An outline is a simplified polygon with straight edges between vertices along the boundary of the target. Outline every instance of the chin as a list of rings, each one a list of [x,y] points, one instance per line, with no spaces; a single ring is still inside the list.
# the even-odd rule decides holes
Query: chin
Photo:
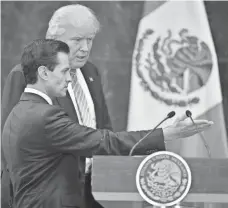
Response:
[[[72,68],[76,68],[75,69],[83,67],[86,63],[87,62],[87,58],[86,60],[79,62],[81,61],[73,62],[72,64]]]
[[[61,92],[61,97],[65,97],[66,95],[66,91],[62,93]]]
[[[66,91],[63,91],[57,94],[59,95],[56,97],[65,97],[66,95]]]

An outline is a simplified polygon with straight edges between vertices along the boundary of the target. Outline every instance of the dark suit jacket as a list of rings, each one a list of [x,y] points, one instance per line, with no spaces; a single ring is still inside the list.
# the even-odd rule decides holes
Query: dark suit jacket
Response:
[[[78,163],[80,154],[86,156],[97,154],[104,149],[109,154],[120,155],[128,155],[129,151],[136,142],[145,135],[149,131],[135,132],[122,132],[114,133],[108,130],[97,130],[82,126],[73,121],[59,106],[54,106],[50,105],[40,96],[30,93],[23,93],[19,103],[14,107],[6,121],[3,131],[2,139],[3,151],[9,171],[13,186],[15,208],[48,208],[53,207],[57,208],[68,207],[83,207],[83,203],[80,182],[76,177],[79,173]],[[141,154],[150,149],[164,150],[163,134],[161,129],[158,129],[147,139],[142,142],[138,147],[136,151]]]
[[[110,119],[102,88],[101,82],[101,78],[96,67],[92,63],[88,62],[82,67],[82,72],[92,97],[94,105],[96,117],[97,128],[102,128],[112,130]],[[1,119],[2,122],[1,129],[2,130],[5,122],[9,114],[12,109],[19,101],[21,94],[23,93],[26,86],[25,80],[21,66],[17,64],[7,77],[2,96]],[[8,204],[9,200],[9,180],[7,172],[5,169],[4,155],[2,155],[2,201],[2,208],[5,208],[4,204]],[[78,122],[77,114],[76,113],[73,104],[69,95],[67,92],[67,96],[63,98],[56,98],[55,103],[60,105],[68,114],[74,121]],[[84,183],[85,158],[81,156],[80,160],[80,164],[81,174],[77,177],[80,177],[82,183]]]

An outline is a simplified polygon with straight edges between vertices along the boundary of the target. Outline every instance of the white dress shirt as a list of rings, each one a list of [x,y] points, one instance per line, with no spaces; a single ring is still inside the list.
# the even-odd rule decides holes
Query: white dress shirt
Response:
[[[89,110],[92,117],[93,123],[92,121],[92,125],[88,127],[96,129],[96,118],[95,114],[94,105],[91,95],[86,82],[82,73],[80,69],[76,69],[76,72],[77,80],[80,84],[82,88],[86,98],[86,100],[88,104]],[[83,125],[82,119],[81,119],[78,106],[75,99],[75,95],[72,87],[72,83],[69,83],[68,87],[68,91],[74,106],[79,122],[80,125]],[[89,172],[89,169],[92,164],[92,158],[86,158],[86,164],[85,171],[86,173]]]
[[[46,100],[50,105],[53,105],[52,101],[50,97],[44,93],[38,90],[32,88],[26,87],[24,91],[24,92],[36,94],[40,96]]]
[[[93,122],[91,126],[88,127],[95,128],[96,128],[96,118],[95,114],[94,105],[91,95],[86,82],[82,73],[80,69],[76,69],[76,73],[75,71],[79,84],[80,83],[81,86],[85,95],[87,103],[88,103],[90,113],[92,117]],[[68,91],[70,95],[72,101],[78,118],[79,119],[79,123],[80,125],[84,125],[80,116],[79,109],[75,100],[75,97],[71,82],[68,86]]]

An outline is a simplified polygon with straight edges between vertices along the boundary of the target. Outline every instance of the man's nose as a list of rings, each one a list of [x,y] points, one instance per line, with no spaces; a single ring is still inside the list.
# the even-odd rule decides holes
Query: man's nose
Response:
[[[71,72],[67,72],[66,79],[67,83],[71,82],[72,80],[70,73]]]
[[[83,39],[81,42],[81,50],[87,52],[89,50],[88,47],[88,43],[86,39]]]

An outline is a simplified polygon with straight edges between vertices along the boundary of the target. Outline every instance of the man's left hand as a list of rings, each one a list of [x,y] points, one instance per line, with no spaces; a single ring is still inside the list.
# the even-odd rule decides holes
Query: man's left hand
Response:
[[[213,123],[212,121],[204,120],[194,120],[195,125],[190,119],[185,116],[183,116],[175,122],[174,123],[174,124],[163,129],[164,139],[166,142],[176,139],[178,139],[192,136],[193,135],[199,133],[208,129],[213,125]]]

